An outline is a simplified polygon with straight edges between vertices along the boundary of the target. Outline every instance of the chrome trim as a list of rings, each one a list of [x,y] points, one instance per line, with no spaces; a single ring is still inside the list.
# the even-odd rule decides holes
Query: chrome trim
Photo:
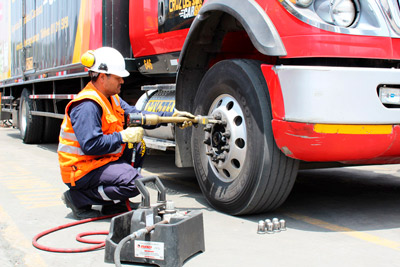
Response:
[[[400,18],[399,3],[395,0],[380,0],[379,2],[384,14],[389,22],[390,25],[394,31],[398,34],[400,34]]]
[[[31,114],[34,115],[38,116],[49,117],[59,119],[63,119],[65,115],[66,114],[60,114],[48,112],[36,111],[31,111]]]

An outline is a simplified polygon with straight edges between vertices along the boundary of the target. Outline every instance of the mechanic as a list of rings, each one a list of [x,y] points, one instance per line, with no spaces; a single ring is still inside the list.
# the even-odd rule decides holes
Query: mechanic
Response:
[[[134,182],[142,177],[138,169],[142,166],[144,153],[142,144],[143,132],[143,127],[129,127],[124,130],[124,123],[127,114],[140,112],[147,113],[155,112],[140,111],[128,104],[118,96],[124,82],[123,77],[129,76],[129,72],[125,68],[125,62],[123,57],[115,48],[103,47],[93,51],[89,51],[82,56],[82,63],[89,68],[89,75],[91,80],[75,99],[68,103],[60,133],[58,150],[59,162],[63,181],[69,188],[62,196],[63,201],[77,219],[84,219],[128,211],[127,205],[133,205],[128,199],[140,194]],[[194,117],[189,112],[181,112],[175,109],[174,112],[159,112],[154,114],[162,116],[177,116]],[[135,165],[131,167],[132,149],[128,149],[127,143],[134,143],[136,148]],[[92,208],[92,205],[102,205],[101,212]],[[91,64],[86,63],[91,60]]]

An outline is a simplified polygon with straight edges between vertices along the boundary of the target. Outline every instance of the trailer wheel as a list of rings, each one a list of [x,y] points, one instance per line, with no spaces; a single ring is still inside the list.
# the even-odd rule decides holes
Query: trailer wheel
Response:
[[[298,161],[286,157],[276,146],[273,136],[271,123],[272,117],[269,102],[268,90],[261,71],[259,62],[251,60],[224,60],[214,65],[206,74],[202,80],[197,94],[194,100],[195,114],[208,114],[220,119],[225,123],[195,128],[192,133],[192,153],[195,171],[201,190],[211,205],[217,209],[233,215],[237,215],[259,213],[275,209],[283,203],[292,189],[298,169]]]
[[[42,141],[44,143],[55,143],[58,141],[58,137],[60,132],[60,128],[62,121],[62,120],[50,117],[45,117],[44,120],[44,128],[43,132]],[[54,107],[50,99],[46,101],[44,101],[44,107],[46,112],[54,112]]]
[[[30,112],[34,110],[34,105],[33,100],[28,97],[32,93],[27,89],[23,89],[20,99],[19,110],[19,123],[20,135],[24,143],[31,144],[40,143],[42,135],[43,129],[43,117],[37,116],[33,116]],[[42,110],[42,102],[37,100],[35,104],[36,106],[36,110]]]

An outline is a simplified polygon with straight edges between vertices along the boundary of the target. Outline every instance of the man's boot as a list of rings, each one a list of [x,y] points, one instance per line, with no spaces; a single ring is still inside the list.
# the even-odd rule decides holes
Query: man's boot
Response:
[[[122,213],[127,212],[129,211],[127,207],[126,201],[121,201],[121,202],[114,204],[107,205],[103,205],[101,211],[102,215],[110,215]],[[128,201],[128,202],[132,211],[138,208],[140,204],[141,203],[135,203]]]
[[[90,206],[86,208],[78,208],[73,204],[72,200],[69,189],[68,191],[64,192],[61,198],[65,205],[72,210],[73,215],[78,219],[80,220],[84,219],[100,217],[102,215],[99,211],[91,209],[91,206]]]

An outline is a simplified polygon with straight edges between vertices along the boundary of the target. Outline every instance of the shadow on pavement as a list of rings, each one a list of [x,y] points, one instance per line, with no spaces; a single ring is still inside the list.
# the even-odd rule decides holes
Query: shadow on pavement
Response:
[[[322,221],[330,224],[358,231],[375,230],[398,228],[400,220],[400,168],[398,164],[388,167],[376,166],[368,168],[340,168],[309,170],[300,171],[293,189],[285,203],[276,210],[268,213],[238,217],[257,223],[261,219],[272,218],[276,217],[287,221],[287,227],[301,230],[323,232],[331,230],[311,224],[299,219],[300,216]],[[213,210],[203,196],[199,187],[192,168],[176,168],[174,160],[174,154],[148,155],[144,164],[144,170],[159,176],[167,189],[167,196],[181,194],[185,197],[194,199],[208,210]],[[40,148],[56,152],[58,144],[40,144]],[[11,138],[20,138],[18,133],[8,133]]]
[[[276,217],[286,219],[288,227],[302,230],[324,232],[331,231],[317,225],[331,224],[343,230],[347,228],[356,231],[376,230],[398,228],[400,219],[400,177],[393,175],[352,168],[336,168],[334,169],[325,169],[300,171],[291,194],[284,204],[276,210],[270,213],[242,217],[255,222],[261,219]],[[312,220],[313,224],[307,223]]]

